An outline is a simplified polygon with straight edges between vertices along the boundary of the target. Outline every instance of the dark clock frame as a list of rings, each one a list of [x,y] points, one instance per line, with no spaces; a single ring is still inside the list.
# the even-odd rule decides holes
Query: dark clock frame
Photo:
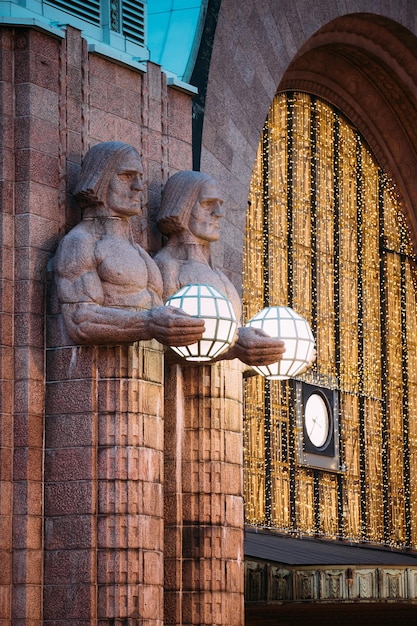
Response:
[[[331,390],[307,384],[303,384],[302,392],[303,412],[303,434],[304,448],[306,452],[333,457],[334,457],[335,453],[334,428],[334,417],[333,404],[334,406],[333,393]],[[315,446],[311,441],[306,431],[304,413],[308,398],[312,395],[317,395],[322,398],[328,412],[329,420],[329,431],[325,443],[319,447]]]
[[[339,394],[337,390],[328,388],[324,386],[307,383],[300,381],[295,381],[296,401],[296,414],[297,436],[298,440],[297,445],[297,461],[301,465],[334,471],[340,471],[339,438]],[[329,434],[324,444],[317,448],[310,440],[307,434],[305,426],[304,413],[307,400],[313,394],[317,394],[321,396],[329,412]]]

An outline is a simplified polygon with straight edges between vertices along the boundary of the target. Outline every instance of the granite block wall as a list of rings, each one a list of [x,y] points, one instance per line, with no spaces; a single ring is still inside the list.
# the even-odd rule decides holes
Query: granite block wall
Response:
[[[381,121],[375,122],[373,115],[384,106],[384,99],[388,98],[392,110],[399,115],[399,108],[407,108],[408,94],[415,94],[413,37],[417,32],[417,21],[414,0],[399,0],[393,3],[388,0],[324,0],[314,3],[309,0],[269,0],[240,2],[236,0],[222,0],[208,73],[202,136],[201,169],[216,177],[224,191],[226,212],[220,240],[214,247],[216,264],[223,268],[237,288],[241,289],[242,257],[247,199],[250,181],[263,126],[271,103],[278,89],[296,88],[316,93],[320,82],[320,93],[341,108],[349,104],[348,114],[356,108],[355,124],[361,121],[361,130],[365,136],[386,135],[375,139],[372,146],[379,158],[385,144],[384,164],[388,162],[395,178],[401,179],[401,170],[411,172],[407,147],[413,132],[401,140],[399,126],[410,119],[410,110],[401,114],[398,127],[389,126],[385,113],[379,113]],[[344,58],[349,60],[351,51],[357,48],[364,53],[356,66],[364,70],[364,59],[374,57],[400,85],[401,95],[394,97],[372,70],[366,76],[364,85],[358,85],[356,78],[352,79],[352,67],[343,67],[334,46],[350,46]],[[412,176],[406,173],[402,182],[406,204],[415,205]],[[309,63],[309,53],[323,44],[329,51],[329,58],[319,64]],[[335,84],[344,92],[343,100],[333,102]],[[296,70],[304,55],[307,60],[300,72],[291,74],[287,80],[289,68]],[[410,209],[409,221],[415,236],[417,232],[415,216]],[[348,17],[362,20],[362,29],[350,22]],[[314,39],[321,29],[325,29],[327,37]],[[370,93],[375,88],[383,93],[373,98]],[[397,40],[393,47],[391,37]]]
[[[79,31],[69,28],[59,38],[39,29],[4,27],[0,29],[1,55],[1,213],[0,217],[1,261],[0,371],[1,375],[0,468],[0,623],[29,624],[127,623],[163,624],[163,351],[157,342],[111,347],[76,347],[66,335],[53,287],[53,256],[61,236],[80,220],[80,212],[70,195],[84,154],[91,145],[106,140],[125,141],[134,145],[142,156],[146,182],[143,217],[132,224],[133,236],[152,252],[162,245],[152,219],[160,198],[162,186],[171,172],[191,167],[191,95],[167,87],[165,73],[150,63],[144,73],[90,53]]]

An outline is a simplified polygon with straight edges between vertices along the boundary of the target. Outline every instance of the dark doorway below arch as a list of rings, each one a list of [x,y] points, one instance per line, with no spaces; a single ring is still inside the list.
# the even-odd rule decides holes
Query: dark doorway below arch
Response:
[[[245,626],[356,626],[412,626],[417,624],[417,605],[390,603],[372,603],[356,604],[350,603],[321,605],[316,603],[314,604],[270,605],[257,605],[247,606],[245,612]]]

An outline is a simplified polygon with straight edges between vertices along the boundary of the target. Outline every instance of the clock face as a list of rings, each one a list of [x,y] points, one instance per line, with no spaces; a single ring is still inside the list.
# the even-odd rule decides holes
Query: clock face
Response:
[[[329,411],[327,404],[322,396],[317,393],[312,393],[308,398],[306,402],[304,416],[306,433],[312,445],[318,449],[322,448],[326,443],[328,439],[331,425]]]

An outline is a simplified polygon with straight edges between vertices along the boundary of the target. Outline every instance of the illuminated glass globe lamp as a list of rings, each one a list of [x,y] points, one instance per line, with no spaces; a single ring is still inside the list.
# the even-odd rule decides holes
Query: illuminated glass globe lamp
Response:
[[[165,305],[180,308],[191,316],[203,319],[205,323],[205,330],[201,340],[189,346],[171,346],[172,350],[188,361],[194,361],[198,362],[209,361],[219,356],[230,347],[234,340],[237,327],[237,321],[231,301],[214,287],[206,284],[190,284],[183,287],[166,301]]]
[[[252,366],[255,371],[270,380],[276,379],[282,380],[294,377],[310,364],[314,353],[315,342],[309,325],[306,319],[287,306],[271,306],[263,309],[247,322],[246,326],[263,329],[270,337],[282,339],[285,343],[285,353],[280,361],[264,366]]]

